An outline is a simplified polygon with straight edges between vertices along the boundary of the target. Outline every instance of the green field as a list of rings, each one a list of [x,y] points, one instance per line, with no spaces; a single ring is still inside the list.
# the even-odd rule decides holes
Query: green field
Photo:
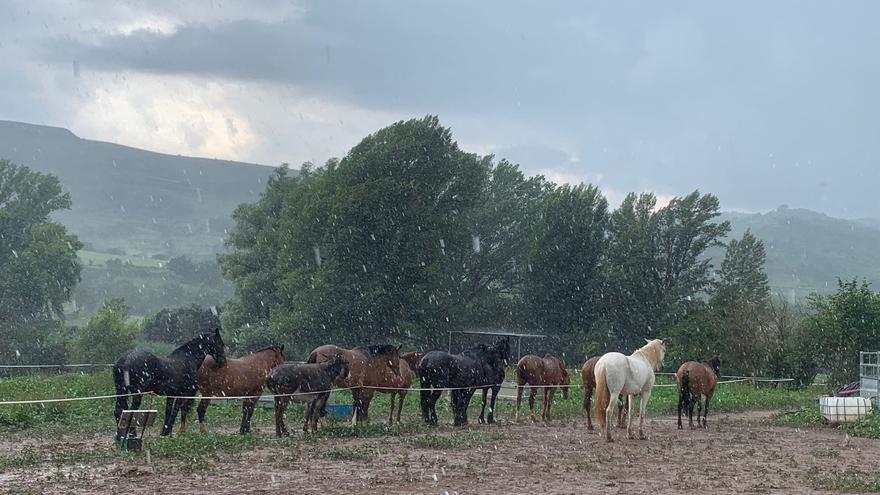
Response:
[[[150,258],[126,255],[110,254],[84,250],[79,250],[78,256],[84,266],[90,266],[101,267],[106,265],[107,261],[114,259],[118,259],[123,263],[129,263],[134,266],[140,267],[157,268],[163,268],[164,261]]]

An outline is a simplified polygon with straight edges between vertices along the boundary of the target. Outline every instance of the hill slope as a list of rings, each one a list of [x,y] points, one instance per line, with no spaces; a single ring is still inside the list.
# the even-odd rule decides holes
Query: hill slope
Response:
[[[824,292],[834,291],[837,287],[837,279],[866,278],[876,290],[880,289],[880,229],[873,227],[878,222],[864,220],[854,221],[836,218],[808,210],[782,208],[763,214],[725,213],[722,218],[730,221],[732,226],[731,236],[740,237],[746,228],[750,228],[755,235],[764,241],[767,254],[766,268],[773,291],[800,298],[813,291]],[[720,259],[716,258],[716,266],[720,265]]]
[[[120,250],[127,253],[149,256],[154,254],[177,255],[183,254],[197,258],[209,258],[221,250],[225,232],[232,224],[231,213],[238,204],[255,200],[263,190],[273,168],[246,163],[167,155],[110,143],[82,139],[65,129],[0,120],[0,158],[58,176],[63,186],[72,195],[73,209],[56,216],[95,251]]]

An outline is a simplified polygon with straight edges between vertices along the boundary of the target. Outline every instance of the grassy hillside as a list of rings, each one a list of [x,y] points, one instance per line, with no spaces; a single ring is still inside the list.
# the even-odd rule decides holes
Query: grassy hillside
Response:
[[[160,254],[171,256],[183,254],[197,258],[211,258],[221,249],[226,230],[232,226],[231,213],[238,204],[255,200],[264,189],[266,180],[273,171],[270,167],[236,162],[160,154],[115,144],[82,139],[65,129],[5,121],[0,121],[0,157],[59,177],[64,187],[72,196],[73,210],[57,215],[91,250],[102,252],[117,250],[130,255],[150,256]]]
[[[846,279],[855,277],[866,278],[876,289],[880,289],[880,228],[875,228],[880,222],[867,220],[856,221],[834,218],[810,210],[781,208],[764,214],[725,213],[722,218],[730,221],[733,229],[731,235],[738,237],[748,228],[765,243],[767,254],[766,268],[773,291],[800,298],[813,291],[828,292],[836,290],[837,278]],[[724,254],[716,251],[715,256]]]

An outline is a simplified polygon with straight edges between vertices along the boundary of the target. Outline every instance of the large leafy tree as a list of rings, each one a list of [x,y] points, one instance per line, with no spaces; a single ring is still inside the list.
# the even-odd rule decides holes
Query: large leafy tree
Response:
[[[76,252],[82,247],[76,236],[68,234],[64,226],[50,218],[52,212],[70,207],[70,197],[62,189],[57,177],[36,172],[0,159],[0,274],[0,342],[0,355],[5,359],[16,357],[28,360],[39,360],[40,349],[49,343],[46,328],[51,328],[63,319],[62,304],[69,299],[72,289],[79,280],[81,268]]]
[[[300,351],[331,340],[343,344],[390,340],[436,345],[443,341],[445,330],[509,313],[510,299],[516,297],[518,261],[524,251],[537,203],[547,186],[540,178],[526,180],[514,165],[463,152],[435,116],[395,124],[369,135],[341,160],[332,160],[317,170],[306,169],[296,178],[280,172],[269,184],[258,204],[242,206],[234,213],[238,228],[228,241],[233,253],[220,258],[224,273],[234,284],[241,301],[229,307],[227,317],[247,340],[284,340]]]
[[[757,373],[766,366],[771,354],[773,335],[771,330],[769,309],[770,293],[768,281],[764,268],[766,255],[763,243],[747,230],[740,239],[730,240],[714,286],[711,302],[725,328],[723,339],[728,365],[731,369],[746,373]]]
[[[558,188],[544,198],[539,222],[536,227],[529,258],[527,296],[531,317],[537,326],[544,331],[562,337],[565,341],[586,342],[594,324],[601,315],[602,281],[600,264],[606,248],[605,228],[608,220],[607,201],[595,186],[590,185],[566,186]],[[578,349],[583,353],[589,349]]]

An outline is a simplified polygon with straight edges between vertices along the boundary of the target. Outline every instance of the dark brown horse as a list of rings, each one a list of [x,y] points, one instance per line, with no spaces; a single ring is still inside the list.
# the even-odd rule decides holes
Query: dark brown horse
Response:
[[[529,407],[531,420],[535,420],[534,411],[535,400],[539,388],[543,390],[542,418],[545,422],[550,420],[550,410],[556,386],[561,388],[564,401],[568,399],[568,386],[570,382],[569,374],[562,360],[549,354],[545,354],[543,358],[533,355],[527,355],[521,358],[517,365],[515,378],[517,386],[517,391],[515,421],[519,420],[520,406],[525,385],[530,385]]]
[[[581,372],[582,382],[584,389],[584,393],[583,408],[588,420],[588,430],[594,430],[591,415],[591,404],[593,392],[596,387],[596,383],[594,371],[595,364],[599,361],[600,355],[587,360],[583,366]],[[618,407],[618,419],[617,428],[623,428],[625,424],[626,414],[627,409],[624,404],[624,401],[620,401]],[[624,396],[624,400],[628,403],[628,396]]]
[[[258,399],[262,392],[269,371],[284,362],[283,346],[271,346],[250,353],[240,358],[227,358],[225,367],[219,367],[211,356],[206,357],[198,371],[197,379],[198,389],[203,397],[234,396],[250,396],[242,401],[242,419],[240,429],[241,434],[250,433],[251,418]],[[197,409],[200,432],[206,432],[205,414],[212,399],[202,398]],[[188,399],[186,404],[181,407],[180,432],[185,431],[187,415],[193,401]]]
[[[678,428],[682,430],[682,410],[686,408],[690,428],[694,429],[693,414],[695,401],[697,405],[697,421],[700,426],[707,429],[707,419],[709,404],[720,376],[721,358],[717,356],[712,358],[709,362],[703,363],[692,361],[682,364],[676,374],[676,381],[679,389],[678,416]],[[702,403],[702,397],[705,397],[705,407]],[[700,417],[702,412],[703,418],[701,424]]]
[[[419,371],[419,364],[424,353],[420,352],[405,352],[400,355],[400,359],[405,360],[409,366],[410,370],[417,375]]]
[[[334,382],[340,379],[344,379],[348,373],[348,364],[341,355],[337,354],[330,359],[318,364],[283,364],[272,369],[266,380],[266,385],[275,396],[275,411],[276,433],[278,437],[290,435],[284,423],[284,412],[290,402],[305,402],[303,432],[317,432],[317,423],[329,397],[331,388]]]
[[[391,387],[398,388],[396,384],[401,374],[399,347],[388,345],[375,345],[359,347],[352,349],[345,349],[332,345],[325,345],[317,348],[310,353],[307,363],[320,363],[331,360],[338,354],[348,363],[349,369],[348,378],[338,378],[335,384],[340,387],[351,387],[353,402],[352,424],[357,424],[368,421],[368,414],[369,406],[377,387]]]

